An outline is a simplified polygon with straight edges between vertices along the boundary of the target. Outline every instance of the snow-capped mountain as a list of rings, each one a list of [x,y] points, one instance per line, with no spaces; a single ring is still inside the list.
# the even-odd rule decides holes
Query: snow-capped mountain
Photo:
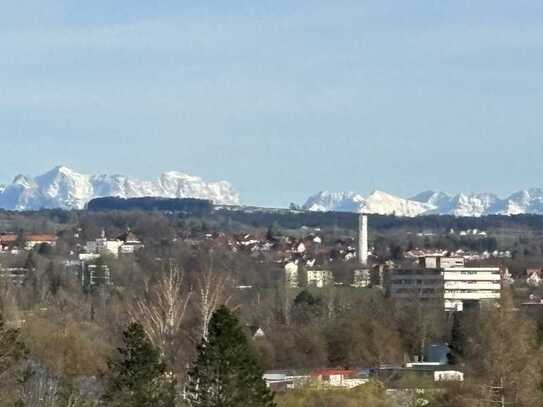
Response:
[[[399,198],[381,191],[376,191],[366,198],[359,194],[353,192],[333,193],[322,191],[310,197],[304,205],[303,209],[314,211],[333,211],[352,212],[382,214],[382,215],[393,214],[400,216],[417,216],[429,211],[433,208],[426,203]]]
[[[18,175],[10,185],[0,186],[0,208],[12,210],[32,210],[46,208],[81,209],[91,200],[98,197],[111,196],[130,198],[152,196],[156,197],[183,198],[187,197],[209,199],[218,204],[233,205],[239,204],[239,195],[228,182],[223,181],[208,183],[197,177],[178,172],[165,172],[155,181],[140,180],[120,175],[90,175],[82,174],[63,166],[59,166],[44,174],[33,178],[28,176]]]
[[[434,214],[476,217],[495,214],[509,215],[522,214],[543,214],[543,189],[531,189],[517,192],[504,199],[499,198],[496,194],[487,193],[459,194],[454,196],[438,191],[429,191],[423,192],[409,199],[400,198],[380,191],[376,191],[366,198],[359,194],[352,192],[338,193],[320,192],[310,197],[304,205],[304,209],[315,211],[338,211],[381,214],[394,214],[409,217]]]

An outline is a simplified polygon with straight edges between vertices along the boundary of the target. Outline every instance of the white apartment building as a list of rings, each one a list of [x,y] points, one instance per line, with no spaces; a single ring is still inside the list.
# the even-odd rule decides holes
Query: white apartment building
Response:
[[[448,268],[444,268],[442,272],[444,284],[444,295],[445,309],[449,311],[462,311],[464,307],[464,301],[474,301],[497,300],[501,298],[501,277],[500,268],[496,267],[452,267]]]
[[[307,285],[311,287],[323,288],[325,286],[333,283],[334,280],[332,271],[322,270],[307,270]]]

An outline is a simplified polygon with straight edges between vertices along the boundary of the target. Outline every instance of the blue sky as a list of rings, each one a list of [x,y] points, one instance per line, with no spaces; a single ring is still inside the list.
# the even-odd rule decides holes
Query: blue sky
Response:
[[[429,188],[453,192],[492,191],[503,195],[525,187],[542,186],[543,153],[543,2],[519,0],[298,1],[128,1],[23,0],[2,6],[0,17],[0,182],[9,182],[17,173],[38,174],[60,163],[87,173],[116,173],[151,178],[166,170],[186,171],[209,180],[227,179],[241,192],[243,202],[278,207],[301,201],[318,190],[353,190],[366,194],[377,188],[406,197]]]

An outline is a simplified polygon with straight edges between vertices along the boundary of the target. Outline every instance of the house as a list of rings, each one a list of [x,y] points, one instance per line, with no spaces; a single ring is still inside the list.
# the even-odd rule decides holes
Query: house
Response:
[[[290,262],[285,265],[285,279],[287,287],[294,288],[298,288],[298,269],[299,269],[298,265],[294,262]]]
[[[16,242],[18,238],[17,234],[0,234],[0,251],[8,251],[10,247],[12,247]]]
[[[25,242],[25,250],[31,250],[35,247],[45,244],[55,248],[58,238],[55,234],[30,234],[24,236],[23,239]]]
[[[311,287],[323,288],[325,286],[333,284],[334,280],[333,273],[327,270],[307,270],[307,285]]]
[[[357,288],[365,288],[370,286],[371,282],[371,275],[370,270],[366,269],[361,269],[363,270],[354,270],[353,275],[353,282],[352,287]]]
[[[119,240],[109,240],[107,239],[105,231],[102,231],[101,236],[95,240],[87,242],[85,248],[88,253],[93,254],[108,255],[118,257],[120,247],[122,246],[123,242]]]
[[[460,371],[450,370],[446,370],[444,371],[435,371],[434,374],[434,382],[442,382],[446,381],[463,382],[464,380],[464,373]]]
[[[94,241],[88,241],[84,249],[90,254],[108,255],[116,257],[125,254],[133,254],[144,247],[143,242],[136,237],[129,229],[128,231],[118,236],[116,239],[112,240],[107,239],[105,231],[102,231],[101,236]]]
[[[301,387],[311,382],[311,376],[305,375],[300,375],[295,372],[286,370],[273,370],[264,372],[263,378],[268,388],[275,392],[284,392]]]
[[[351,389],[367,383],[369,382],[367,375],[354,370],[336,369],[318,369],[313,371],[311,375],[314,380],[322,385],[334,387],[341,387]]]
[[[265,337],[265,333],[263,329],[261,327],[252,325],[248,325],[247,328],[249,332],[250,337],[254,340],[259,338],[263,338]]]
[[[143,242],[136,237],[130,230],[122,234],[115,239],[123,243],[119,248],[119,254],[133,254],[139,250],[144,248]]]
[[[526,283],[530,286],[533,287],[538,287],[542,284],[543,280],[543,269],[537,269],[531,268],[533,269],[527,269],[526,273],[527,275]]]

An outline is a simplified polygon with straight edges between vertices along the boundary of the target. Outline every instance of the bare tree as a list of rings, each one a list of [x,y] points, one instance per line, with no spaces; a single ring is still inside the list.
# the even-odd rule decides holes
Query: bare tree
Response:
[[[209,324],[214,311],[221,305],[228,305],[232,298],[227,289],[227,273],[215,272],[213,257],[210,255],[210,261],[207,267],[201,273],[197,280],[197,289],[198,299],[196,303],[197,310],[200,317],[201,327],[199,334],[201,340],[207,340]]]
[[[141,323],[147,335],[154,345],[160,348],[163,355],[171,356],[173,351],[173,343],[183,321],[186,313],[187,307],[191,298],[192,294],[191,290],[184,290],[184,274],[180,272],[177,266],[171,262],[167,273],[159,279],[157,283],[146,286],[145,291],[144,298],[140,300],[136,300],[130,312],[132,318]]]

